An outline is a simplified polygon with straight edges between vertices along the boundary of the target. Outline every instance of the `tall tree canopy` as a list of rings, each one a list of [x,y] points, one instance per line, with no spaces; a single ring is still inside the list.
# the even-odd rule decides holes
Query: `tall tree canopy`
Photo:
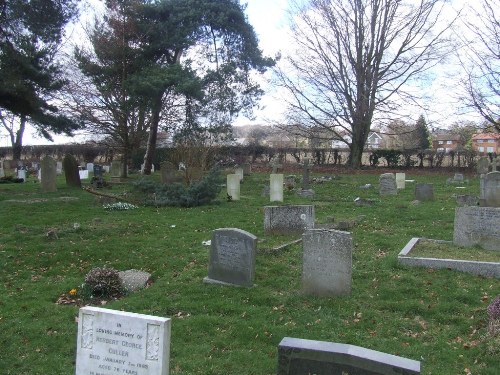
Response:
[[[157,1],[135,0],[110,0],[105,3],[112,12],[91,31],[92,50],[78,50],[77,55],[82,72],[92,80],[100,94],[108,96],[109,90],[117,89],[117,94],[110,98],[107,109],[120,107],[121,129],[126,129],[125,121],[130,120],[134,109],[146,120],[149,131],[148,148],[145,159],[145,173],[149,171],[156,142],[156,136],[160,123],[182,123],[191,134],[196,133],[205,136],[208,129],[218,133],[229,127],[230,121],[237,113],[250,109],[262,93],[259,87],[251,78],[251,71],[263,71],[274,62],[262,56],[254,30],[245,17],[244,8],[237,0],[167,0]],[[108,58],[103,58],[115,49],[122,49]],[[96,111],[90,120],[95,123]],[[119,122],[113,119],[116,130]],[[129,146],[122,142],[125,149]]]
[[[27,120],[46,138],[51,139],[50,132],[70,134],[72,130],[77,129],[77,124],[67,116],[61,113],[51,100],[64,84],[61,74],[61,70],[55,58],[56,53],[62,39],[64,26],[76,15],[77,11],[76,5],[79,0],[0,0],[0,117],[4,125],[15,116],[19,121],[19,128],[5,126],[10,133],[14,149],[14,159],[19,159],[22,145],[22,137]]]
[[[279,72],[280,83],[290,92],[290,122],[308,124],[312,127],[323,127],[333,130],[340,138],[346,133],[352,139],[348,164],[354,168],[360,168],[362,154],[374,117],[391,116],[405,100],[415,99],[405,87],[437,62],[442,56],[447,42],[442,38],[444,30],[436,30],[436,24],[441,12],[440,0],[309,0],[305,6],[296,5],[296,15],[292,29],[298,48],[287,58],[288,68]]]
[[[467,104],[480,114],[485,120],[500,132],[500,0],[481,0],[479,4],[479,10],[475,11],[475,17],[469,17],[465,22],[471,32],[469,38],[464,35],[464,39],[467,49],[467,54],[461,58],[468,77],[463,81],[466,92]]]

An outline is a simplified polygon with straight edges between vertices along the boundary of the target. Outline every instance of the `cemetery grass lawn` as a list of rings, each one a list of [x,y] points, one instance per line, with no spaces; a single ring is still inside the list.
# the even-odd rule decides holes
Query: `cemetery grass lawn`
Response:
[[[149,288],[116,301],[110,301],[103,307],[172,318],[170,374],[260,375],[277,373],[277,345],[285,336],[352,344],[421,361],[423,374],[497,374],[500,367],[500,350],[487,335],[487,306],[500,291],[500,280],[451,271],[400,267],[396,256],[412,237],[452,240],[455,203],[454,194],[478,194],[479,184],[475,178],[461,190],[446,184],[446,174],[420,176],[407,171],[407,178],[434,184],[435,201],[412,205],[414,185],[409,183],[397,196],[378,197],[378,174],[342,174],[333,181],[312,185],[317,194],[312,201],[285,190],[285,204],[315,204],[317,223],[328,225],[332,220],[357,222],[352,231],[354,245],[352,294],[348,297],[320,298],[302,295],[301,290],[302,244],[292,245],[278,252],[271,250],[278,245],[295,240],[298,236],[268,236],[263,233],[263,207],[271,204],[261,194],[269,175],[254,174],[243,181],[240,201],[226,202],[224,190],[213,205],[187,209],[142,207],[128,211],[105,211],[90,193],[65,187],[63,179],[59,177],[57,193],[42,194],[35,183],[0,185],[0,374],[73,374],[75,364],[78,306],[56,304],[58,298],[74,288],[79,289],[87,272],[96,267],[112,267],[118,270],[139,269],[152,273],[153,283]],[[255,287],[250,289],[202,284],[207,272],[209,248],[201,243],[210,239],[214,229],[235,226],[259,237]],[[353,202],[358,197],[377,200],[373,206],[358,207]],[[126,184],[105,192],[114,193],[128,189]],[[359,186],[372,183],[375,189],[361,190]],[[55,233],[57,237],[47,238],[47,232]]]
[[[500,263],[500,252],[484,250],[478,246],[470,248],[467,248],[453,245],[451,242],[438,242],[421,239],[407,256],[416,257],[447,259],[466,260],[488,262],[496,262]]]

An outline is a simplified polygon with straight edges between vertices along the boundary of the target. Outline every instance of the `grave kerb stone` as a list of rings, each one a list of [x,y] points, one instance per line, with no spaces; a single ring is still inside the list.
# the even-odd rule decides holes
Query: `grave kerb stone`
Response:
[[[420,362],[410,359],[389,354],[353,345],[286,337],[278,345],[278,368],[277,375],[302,375],[306,374],[323,375],[365,374],[370,375],[417,375],[421,373]]]
[[[112,373],[144,375],[169,375],[170,342],[171,328],[171,319],[153,316],[87,306],[80,308],[78,323],[76,369],[75,375],[104,374]]]
[[[214,283],[235,286],[252,287],[255,279],[255,264],[257,249],[257,237],[250,233],[237,228],[221,228],[214,231],[212,236],[208,270],[208,276],[204,278],[204,283]]]

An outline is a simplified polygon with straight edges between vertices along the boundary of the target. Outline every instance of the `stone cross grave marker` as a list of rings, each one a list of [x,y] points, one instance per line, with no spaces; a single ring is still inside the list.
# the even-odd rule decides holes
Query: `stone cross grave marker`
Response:
[[[171,319],[160,317],[94,307],[82,307],[79,311],[76,366],[76,375],[118,374],[152,375],[169,375],[170,340],[171,330]]]
[[[417,183],[415,186],[415,199],[419,201],[429,201],[434,199],[434,195],[433,184],[425,183]]]
[[[294,234],[292,233],[302,234],[305,230],[314,228],[315,214],[314,205],[288,205],[284,206],[264,206],[264,229],[266,233],[273,233]]]
[[[303,170],[302,180],[302,184],[301,186],[303,190],[307,190],[310,189],[310,171],[312,166],[310,163],[310,159],[308,158],[304,158],[302,166]]]
[[[397,195],[398,192],[396,182],[395,175],[392,173],[385,173],[379,176],[379,193],[381,196],[388,195]]]
[[[208,277],[203,278],[205,283],[214,283],[228,285],[248,287],[252,287],[254,282],[255,274],[255,264],[257,244],[257,237],[250,233],[240,229],[234,228],[222,228],[214,231],[212,236],[208,270]]]
[[[500,251],[500,207],[470,207],[456,207],[455,213],[453,243],[458,246],[471,247],[478,245],[487,250],[495,250]]]
[[[358,375],[420,375],[420,362],[406,358],[347,344],[302,339],[285,337],[280,343],[278,349],[278,368],[277,375]]]
[[[40,176],[41,180],[41,188],[42,192],[53,192],[57,191],[56,182],[56,176],[57,178],[56,169],[56,163],[54,159],[49,156],[45,156],[41,162]]]
[[[334,296],[349,295],[351,292],[352,274],[352,252],[353,246],[351,233],[337,230],[317,229],[309,229],[302,235],[303,251],[302,291],[308,295],[327,296]]]
[[[236,174],[228,174],[227,177],[227,193],[231,198],[231,200],[235,201],[240,199],[240,176]]]
[[[271,202],[276,201],[283,202],[283,187],[284,175],[282,174],[271,174],[270,177],[270,200]]]
[[[487,173],[484,179],[484,207],[500,207],[500,172],[496,171]]]
[[[397,189],[405,189],[406,178],[406,174],[404,173],[396,173],[396,183]]]

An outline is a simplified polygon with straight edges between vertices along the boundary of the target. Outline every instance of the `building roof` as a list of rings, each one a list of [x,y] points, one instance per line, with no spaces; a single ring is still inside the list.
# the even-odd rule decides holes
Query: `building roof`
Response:
[[[447,140],[456,141],[460,141],[461,139],[460,135],[456,134],[446,133],[448,134],[436,134],[433,136],[433,140],[436,141],[449,141]]]
[[[472,136],[472,140],[483,139],[491,139],[500,140],[500,134],[498,133],[478,133],[480,134],[475,134]]]

